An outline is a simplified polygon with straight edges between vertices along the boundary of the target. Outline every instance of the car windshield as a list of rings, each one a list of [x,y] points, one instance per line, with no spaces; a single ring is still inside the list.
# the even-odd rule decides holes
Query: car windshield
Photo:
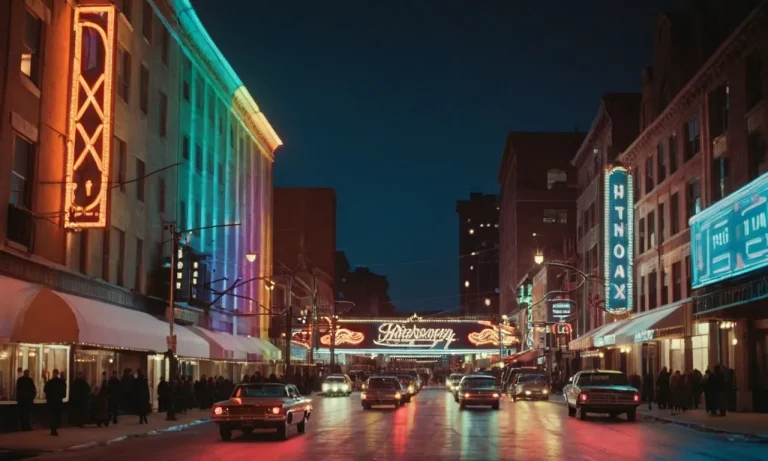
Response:
[[[396,389],[396,381],[392,379],[376,379],[374,380],[370,380],[368,384],[369,389]]]
[[[628,385],[628,377],[622,373],[582,373],[578,380],[578,385]]]
[[[331,376],[333,377],[328,377],[326,380],[326,382],[333,383],[344,383],[345,381],[346,380],[342,377],[336,376]]]
[[[234,396],[239,398],[258,397],[287,397],[287,392],[284,385],[266,384],[251,384],[249,385],[242,385],[237,387],[234,393]]]
[[[456,375],[452,375],[448,378],[452,381],[460,381],[463,376],[464,375],[458,374],[454,374]]]
[[[470,378],[466,379],[461,383],[464,388],[478,389],[483,388],[494,388],[496,384],[494,379],[490,378]]]
[[[518,382],[522,383],[529,382],[533,383],[538,382],[545,382],[547,378],[543,375],[529,375],[525,374],[527,375],[522,375],[518,378]]]

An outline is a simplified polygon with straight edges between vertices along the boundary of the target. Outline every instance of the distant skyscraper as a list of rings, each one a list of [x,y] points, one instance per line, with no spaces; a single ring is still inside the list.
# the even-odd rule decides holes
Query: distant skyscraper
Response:
[[[487,315],[498,312],[498,289],[499,285],[498,266],[499,230],[498,218],[499,214],[498,195],[472,192],[468,200],[459,200],[456,207],[459,223],[459,288],[462,315]]]

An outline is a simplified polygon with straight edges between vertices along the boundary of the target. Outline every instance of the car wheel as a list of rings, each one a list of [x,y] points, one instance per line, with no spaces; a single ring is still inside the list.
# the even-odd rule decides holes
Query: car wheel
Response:
[[[500,406],[501,405],[497,402],[498,403],[493,404],[492,407],[493,410],[499,410]]]
[[[228,441],[230,440],[232,436],[232,432],[230,428],[222,425],[218,427],[220,431],[220,436],[223,441]]]
[[[569,417],[573,417],[576,416],[576,409],[568,405],[568,415]]]
[[[636,409],[632,409],[627,412],[627,417],[628,421],[632,422],[636,421]]]
[[[277,428],[277,436],[279,440],[287,440],[288,436],[287,427],[287,425],[283,425]]]
[[[305,419],[301,421],[301,422],[297,424],[297,429],[298,433],[305,433],[306,427],[306,416]]]
[[[580,407],[578,411],[579,411],[579,418],[582,420],[586,420],[587,416],[587,412],[585,411],[583,407]]]

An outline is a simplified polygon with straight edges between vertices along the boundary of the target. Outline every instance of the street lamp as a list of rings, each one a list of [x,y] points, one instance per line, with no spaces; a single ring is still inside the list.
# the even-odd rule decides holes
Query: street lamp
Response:
[[[544,261],[544,256],[542,251],[538,249],[537,248],[534,258],[534,260],[537,265],[541,265]]]
[[[486,298],[485,300],[485,304],[486,306],[490,306],[491,304],[491,300],[490,298]]]
[[[258,255],[259,254],[253,253],[246,253],[245,257],[248,262],[253,263],[257,259]]]

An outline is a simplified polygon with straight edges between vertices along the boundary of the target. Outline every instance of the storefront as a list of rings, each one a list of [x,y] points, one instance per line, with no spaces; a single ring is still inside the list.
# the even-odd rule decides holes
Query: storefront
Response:
[[[615,332],[627,323],[628,319],[607,323],[588,332],[576,339],[570,342],[568,347],[570,351],[579,352],[581,361],[579,369],[583,370],[600,368],[605,369],[617,370],[621,369],[622,364],[621,357],[614,350],[616,342]]]

